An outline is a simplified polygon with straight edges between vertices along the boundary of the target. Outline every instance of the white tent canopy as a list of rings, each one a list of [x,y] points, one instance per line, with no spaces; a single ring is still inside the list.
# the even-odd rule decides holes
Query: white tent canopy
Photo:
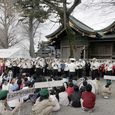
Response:
[[[0,58],[30,58],[29,52],[27,50],[20,48],[10,48],[8,49],[0,49]]]

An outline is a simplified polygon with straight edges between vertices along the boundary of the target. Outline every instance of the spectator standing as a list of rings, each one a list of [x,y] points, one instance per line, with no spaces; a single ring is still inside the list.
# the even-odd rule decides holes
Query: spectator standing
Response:
[[[99,79],[99,73],[98,72],[99,64],[95,58],[93,58],[91,65],[91,76],[93,81],[95,78]]]
[[[75,78],[76,67],[75,60],[76,59],[72,58],[69,60],[71,61],[68,66],[69,70],[69,80],[73,80],[74,76]]]

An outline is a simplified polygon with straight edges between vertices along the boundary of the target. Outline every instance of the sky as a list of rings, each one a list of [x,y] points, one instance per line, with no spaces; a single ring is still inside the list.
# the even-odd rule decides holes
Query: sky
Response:
[[[108,3],[102,5],[100,2],[100,1],[107,2],[112,1],[110,0],[82,0],[82,3],[77,7],[75,9],[72,14],[73,16],[79,20],[95,30],[99,30],[104,28],[108,26],[113,22],[115,21],[115,4],[114,6],[110,4],[106,4]],[[91,3],[93,2],[90,1],[94,1],[95,5],[93,4],[92,6]]]
[[[82,0],[80,4],[76,7],[72,13],[72,14],[74,17],[88,26],[94,29],[95,30],[99,30],[104,28],[108,26],[113,22],[115,21],[115,5],[113,6],[109,5],[111,4],[106,4],[102,5],[101,6],[100,1],[102,1],[102,0]],[[46,40],[45,36],[50,34],[56,30],[59,26],[59,24],[56,24],[52,22],[49,20],[48,19],[45,23],[40,25],[39,29],[39,33],[41,33],[40,38],[41,36],[42,40]],[[70,7],[74,0],[68,0],[71,4],[68,6]],[[104,2],[111,1],[109,0],[103,0],[103,3]],[[53,15],[52,17],[51,15],[50,19],[54,19]],[[93,2],[93,6],[92,4]],[[95,2],[95,6],[94,4]]]

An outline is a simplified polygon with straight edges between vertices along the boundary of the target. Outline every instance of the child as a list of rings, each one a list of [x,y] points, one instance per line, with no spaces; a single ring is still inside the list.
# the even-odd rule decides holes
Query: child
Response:
[[[7,102],[7,97],[8,91],[6,90],[0,90],[0,115],[14,115],[15,114],[18,109],[19,111],[19,109],[21,105],[21,103],[18,104],[14,109],[10,108]]]
[[[82,97],[81,102],[81,106],[84,111],[86,111],[93,112],[95,104],[96,99],[96,95],[92,92],[91,93],[92,89],[92,86],[89,84],[87,84],[86,89],[86,91],[82,93],[81,99]]]
[[[102,88],[102,92],[101,90],[103,98],[106,99],[110,98],[111,92],[111,88],[110,84],[111,86],[111,81],[109,80],[107,80],[106,86],[105,84]]]

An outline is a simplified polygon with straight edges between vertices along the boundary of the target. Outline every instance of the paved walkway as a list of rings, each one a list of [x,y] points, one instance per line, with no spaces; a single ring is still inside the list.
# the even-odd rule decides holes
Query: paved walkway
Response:
[[[115,81],[113,81],[112,84],[112,97],[109,99],[104,99],[99,95],[97,95],[96,106],[95,107],[95,111],[91,113],[82,111],[81,108],[77,108],[67,107],[62,107],[60,111],[58,112],[53,113],[53,115],[114,115],[115,113]],[[103,80],[101,80],[101,86],[106,82]]]

